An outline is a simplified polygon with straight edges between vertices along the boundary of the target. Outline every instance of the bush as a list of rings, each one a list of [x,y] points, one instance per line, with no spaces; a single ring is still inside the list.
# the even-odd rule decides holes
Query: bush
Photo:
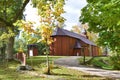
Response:
[[[86,65],[95,67],[105,69],[113,69],[113,68],[110,64],[110,62],[109,57],[95,57],[92,59],[89,58],[91,57],[86,57],[86,61],[87,61]],[[80,62],[82,62],[82,58],[81,57]],[[88,60],[89,60],[89,61],[88,62]]]
[[[100,57],[99,57],[95,58],[95,59],[91,61],[91,64],[96,67],[98,67],[104,69],[112,69],[112,66],[110,66],[109,60],[108,56],[107,58]]]
[[[113,64],[113,68],[117,70],[120,70],[120,55],[116,54],[118,55],[114,55],[110,56],[110,62],[112,66]]]

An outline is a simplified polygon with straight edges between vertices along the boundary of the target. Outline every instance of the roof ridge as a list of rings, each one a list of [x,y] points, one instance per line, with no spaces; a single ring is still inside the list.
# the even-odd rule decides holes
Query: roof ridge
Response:
[[[65,36],[66,34],[65,32],[64,29],[57,27],[58,32],[60,29],[62,31]],[[58,29],[59,29],[59,30],[58,31]]]

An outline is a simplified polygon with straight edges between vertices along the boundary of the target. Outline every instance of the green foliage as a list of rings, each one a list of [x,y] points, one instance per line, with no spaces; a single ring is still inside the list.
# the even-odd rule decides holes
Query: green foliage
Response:
[[[7,34],[6,32],[3,32],[0,37],[0,42],[5,41],[7,41],[8,38],[15,36],[14,32],[9,29],[8,30]]]
[[[45,51],[44,49],[46,46],[46,44],[41,42],[40,42],[36,44],[38,45],[38,51],[39,55],[43,55]]]
[[[87,66],[97,67],[98,68],[106,69],[107,70],[109,69],[109,70],[113,70],[114,68],[113,68],[113,65],[112,66],[110,62],[112,61],[110,59],[109,57],[95,57],[92,60],[91,57],[86,57],[86,60],[85,61],[86,61],[86,64]],[[81,65],[83,63],[83,59],[82,58],[79,59]],[[91,59],[91,60],[90,59]],[[90,60],[90,61],[89,61]]]
[[[120,70],[120,55],[113,55],[111,56],[110,57],[110,62],[114,69],[119,70]]]
[[[27,45],[32,44],[37,44],[38,52],[39,55],[43,55],[45,51],[44,48],[45,50],[46,44],[42,42],[39,42],[39,41],[41,38],[42,37],[35,34],[27,34],[26,32],[22,31],[21,32],[19,36],[15,38],[15,42],[14,49],[16,54],[20,48],[21,47],[26,53],[27,49]],[[19,37],[19,38],[18,39],[18,37]]]
[[[112,66],[110,66],[109,61],[104,58],[99,58],[97,57],[93,60],[92,60],[90,64],[91,64],[96,67],[98,67],[104,69],[112,69]]]
[[[15,16],[19,16],[19,18],[22,18],[22,15],[16,15],[16,14],[21,8],[23,1],[24,0],[17,0],[19,1],[11,0],[0,0],[0,6],[1,4],[0,9],[0,15],[1,13],[0,18],[4,19],[8,22],[12,22],[14,20]],[[6,18],[8,19],[5,19]]]
[[[18,19],[22,19],[24,8],[25,10],[25,7],[29,1],[30,0],[16,0],[18,1],[14,0],[0,0],[0,29],[4,29],[1,31],[0,32],[2,32],[0,35],[1,36],[0,39],[0,44],[5,45],[5,46],[6,47],[6,45],[9,47],[6,48],[5,48],[6,50],[7,59],[12,59],[13,57],[13,52],[14,38],[19,32],[18,27],[14,27],[13,23],[15,23]],[[4,44],[1,42],[5,41],[3,42],[7,41],[9,42],[6,42],[6,44]],[[1,41],[2,39],[3,41]]]
[[[38,37],[34,34],[27,34],[26,32],[22,32],[21,34],[21,38],[26,42],[26,45],[31,44],[37,43],[37,40],[40,38]]]
[[[29,44],[37,44],[38,48],[38,52],[40,55],[45,53],[44,52],[45,50],[43,49],[47,46],[46,45],[45,43],[41,41],[41,37],[40,32],[38,29],[32,29],[34,28],[33,24],[35,24],[33,22],[29,22],[28,20],[28,22],[21,20],[19,20],[15,23],[14,24],[15,26],[19,26],[19,30],[21,30],[21,32],[19,36],[20,39],[24,42],[23,45],[27,46]],[[24,49],[26,49],[25,47]]]
[[[20,49],[21,49],[25,52],[27,52],[27,46],[26,42],[22,39],[17,39],[16,38],[14,47],[15,49],[16,54],[19,50]]]
[[[88,23],[89,27],[89,30],[94,32],[99,33],[99,37],[98,41],[99,45],[106,46],[108,46],[111,50],[116,52],[119,53],[120,53],[120,36],[119,34],[120,30],[120,26],[119,24],[120,20],[119,16],[120,18],[120,9],[119,4],[120,6],[120,0],[87,0],[88,4],[82,9],[82,13],[80,17],[80,21],[83,23]]]

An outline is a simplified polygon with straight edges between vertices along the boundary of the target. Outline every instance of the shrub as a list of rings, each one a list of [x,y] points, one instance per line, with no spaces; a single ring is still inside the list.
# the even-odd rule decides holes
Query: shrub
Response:
[[[120,70],[120,55],[118,54],[116,55],[114,55],[110,56],[110,62],[114,69],[119,70]]]
[[[86,65],[100,68],[105,69],[113,69],[113,68],[110,64],[110,62],[109,57],[95,57],[92,59],[89,58],[91,57],[86,57],[86,62],[87,60]],[[81,63],[83,59],[81,57],[80,62]]]

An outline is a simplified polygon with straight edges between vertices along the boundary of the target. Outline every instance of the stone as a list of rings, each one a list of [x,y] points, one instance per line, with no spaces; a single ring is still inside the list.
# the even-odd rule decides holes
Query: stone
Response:
[[[16,70],[19,71],[29,71],[34,70],[31,66],[27,65],[23,66],[24,65],[19,65],[21,66],[18,66]]]

